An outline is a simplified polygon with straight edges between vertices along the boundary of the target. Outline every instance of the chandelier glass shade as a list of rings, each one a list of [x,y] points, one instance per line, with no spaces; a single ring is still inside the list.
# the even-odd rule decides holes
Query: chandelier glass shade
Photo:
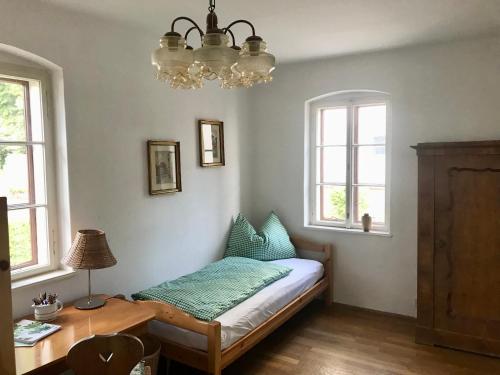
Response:
[[[171,31],[167,32],[160,40],[160,47],[152,53],[152,63],[156,69],[156,78],[169,84],[172,88],[189,89],[195,89],[202,88],[205,80],[219,80],[221,88],[251,87],[255,84],[272,82],[271,74],[275,67],[275,57],[267,51],[267,44],[262,38],[256,35],[254,26],[248,20],[239,20],[232,22],[227,28],[219,29],[217,17],[215,13],[215,0],[209,0],[209,13],[207,17],[206,33],[191,19],[187,17],[178,17],[172,22]],[[241,23],[250,26],[252,33],[240,47],[235,44],[235,37],[230,27]],[[187,44],[188,35],[193,31],[197,31],[201,40],[201,47],[195,50]],[[194,25],[186,31],[184,38],[175,31],[175,23],[184,19]]]

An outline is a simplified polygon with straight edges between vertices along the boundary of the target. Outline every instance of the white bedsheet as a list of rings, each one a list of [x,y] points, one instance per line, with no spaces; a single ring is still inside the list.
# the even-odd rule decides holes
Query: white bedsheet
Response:
[[[323,275],[323,265],[318,261],[296,258],[272,261],[272,263],[280,264],[293,268],[292,272],[285,277],[271,284],[251,297],[226,312],[214,320],[221,322],[221,348],[225,349],[254,329],[287,304],[315,284]],[[149,325],[149,332],[174,342],[190,347],[207,351],[207,340],[206,336],[157,321],[151,321]]]

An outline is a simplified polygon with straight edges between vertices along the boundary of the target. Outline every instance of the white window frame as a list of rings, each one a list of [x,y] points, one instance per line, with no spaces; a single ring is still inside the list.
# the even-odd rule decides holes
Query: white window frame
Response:
[[[386,113],[385,168],[385,225],[372,224],[372,233],[390,234],[390,195],[391,175],[390,171],[392,128],[391,107],[390,96],[384,93],[369,91],[357,91],[355,92],[345,92],[323,96],[306,102],[306,111],[305,158],[305,198],[304,223],[306,227],[310,227],[345,230],[351,232],[362,232],[362,224],[353,222],[353,151],[353,145],[352,141],[354,133],[354,107],[366,105],[386,104]],[[316,152],[317,132],[320,126],[322,110],[337,107],[348,107],[347,113],[346,168],[346,218],[345,222],[318,220],[317,215],[317,156]]]
[[[61,269],[60,254],[58,247],[58,230],[56,188],[57,187],[54,153],[54,147],[55,147],[53,123],[50,108],[50,101],[52,97],[52,90],[50,76],[48,72],[44,70],[25,66],[0,63],[0,78],[10,79],[31,82],[36,82],[40,85],[42,126],[44,150],[45,181],[46,193],[46,203],[33,206],[47,206],[47,262],[43,265],[38,264],[13,270],[11,272],[11,277],[12,281],[17,281],[22,279],[34,277]],[[2,142],[3,145],[11,143],[14,145],[29,144],[40,144],[40,142]]]

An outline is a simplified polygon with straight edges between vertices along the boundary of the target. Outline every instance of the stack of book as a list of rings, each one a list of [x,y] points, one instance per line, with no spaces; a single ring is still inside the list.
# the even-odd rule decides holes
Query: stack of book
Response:
[[[14,324],[14,336],[15,346],[17,347],[30,346],[28,347],[34,346],[37,342],[46,337],[59,330],[62,326],[51,324],[28,320],[22,320]]]

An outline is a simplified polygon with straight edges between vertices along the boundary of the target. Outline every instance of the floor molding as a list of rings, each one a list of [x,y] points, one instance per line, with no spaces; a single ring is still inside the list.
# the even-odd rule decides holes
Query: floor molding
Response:
[[[337,302],[333,302],[333,308],[336,309],[341,309],[354,311],[367,312],[372,314],[376,314],[382,316],[389,317],[393,317],[407,320],[416,323],[416,318],[411,316],[394,313],[377,310],[372,309],[368,308],[345,304]]]

